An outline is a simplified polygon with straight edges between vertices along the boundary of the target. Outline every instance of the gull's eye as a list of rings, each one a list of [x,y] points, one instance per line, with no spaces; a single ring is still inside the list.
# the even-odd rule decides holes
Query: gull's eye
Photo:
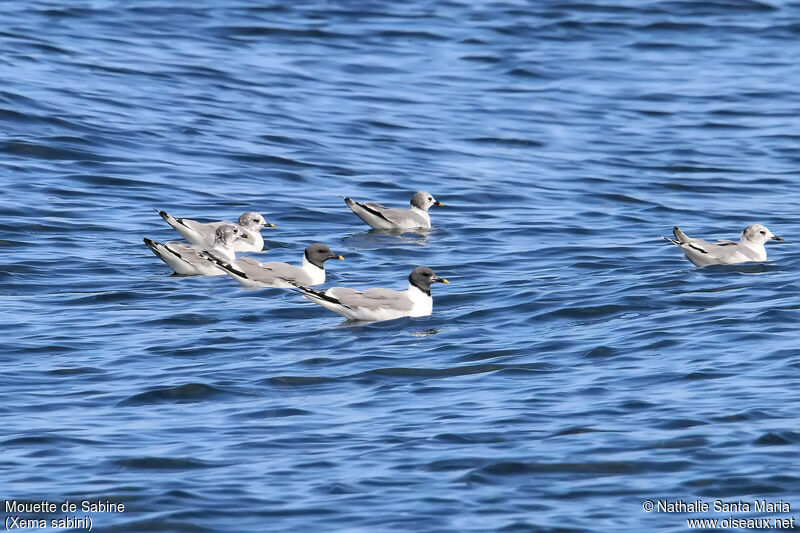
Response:
[[[238,234],[238,230],[237,228],[233,228],[232,231],[232,233],[236,234],[237,232]]]
[[[766,235],[766,232],[765,231],[761,231],[759,232],[763,235]]]
[[[428,197],[428,201],[433,201],[432,197]]]

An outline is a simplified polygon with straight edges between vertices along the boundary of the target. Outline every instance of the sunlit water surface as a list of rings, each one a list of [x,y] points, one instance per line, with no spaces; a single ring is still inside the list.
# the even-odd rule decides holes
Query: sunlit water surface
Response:
[[[96,531],[683,531],[689,516],[753,518],[757,513],[674,514],[642,511],[644,500],[787,501],[800,510],[798,347],[800,72],[797,67],[800,6],[796,1],[408,2],[104,1],[8,2],[0,6],[0,199],[0,363],[0,496],[23,501],[101,500],[125,504],[122,513],[90,513]],[[176,277],[142,243],[143,235],[161,241],[177,237],[154,209],[210,221],[258,210],[279,227],[264,232],[270,250],[262,259],[298,262],[306,244],[323,241],[347,260],[329,265],[329,284],[402,288],[412,267],[427,264],[452,284],[435,286],[433,316],[356,326],[286,290],[243,290],[232,278]],[[679,224],[690,235],[730,239],[756,221],[787,240],[769,248],[768,264],[698,270],[660,237]],[[432,210],[433,232],[398,236],[372,232],[346,208],[341,196],[401,206],[420,188],[447,204]]]

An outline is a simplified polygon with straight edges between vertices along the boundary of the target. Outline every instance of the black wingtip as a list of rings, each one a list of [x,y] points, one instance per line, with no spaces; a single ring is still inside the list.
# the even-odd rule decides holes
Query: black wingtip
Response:
[[[296,285],[297,288],[289,289],[296,292],[307,295],[339,305],[342,305],[340,301],[337,299],[328,295],[324,292],[300,285]]]
[[[375,216],[380,218],[391,224],[391,221],[382,213],[366,205],[361,203],[355,202],[358,206]]]
[[[345,201],[348,206],[353,210],[356,215],[366,221],[360,213],[356,212],[353,206],[357,206],[371,214],[384,220],[387,222],[392,223],[388,218],[378,211],[377,211],[362,203],[356,202],[352,200],[348,197],[345,197]]]
[[[159,243],[150,239],[146,237],[143,237],[143,240],[147,247],[160,259],[166,262],[164,256],[158,248],[157,245],[161,243]],[[171,252],[176,254],[180,259],[180,255],[174,252]]]
[[[207,259],[216,265],[231,273],[243,278],[248,279],[250,278],[243,272],[235,268],[230,264],[226,263],[208,251],[204,251],[203,254]]]
[[[709,253],[705,250],[699,247],[689,243],[686,244],[691,248],[700,252],[704,254],[708,254]]]
[[[303,295],[319,296],[314,290],[304,286],[296,284],[293,285],[295,286],[288,289],[299,294]]]
[[[295,283],[295,288],[291,289],[297,292],[307,293],[312,294],[319,295],[319,291],[317,291],[308,287],[302,285],[296,284]]]

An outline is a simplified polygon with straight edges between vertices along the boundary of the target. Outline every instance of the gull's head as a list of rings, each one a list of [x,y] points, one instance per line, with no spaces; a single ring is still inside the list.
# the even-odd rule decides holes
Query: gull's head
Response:
[[[236,226],[231,224],[225,224],[218,227],[215,232],[215,246],[230,247],[236,240],[246,240],[244,241],[252,240],[251,236]]]
[[[254,212],[246,212],[241,215],[238,220],[239,225],[249,230],[258,232],[263,228],[268,227],[272,228],[276,227],[275,225],[266,221],[261,214]]]
[[[413,270],[409,276],[409,280],[410,284],[429,294],[431,285],[435,282],[440,282],[445,284],[449,284],[449,281],[436,275],[432,269],[422,266],[418,266]]]
[[[746,241],[762,245],[771,240],[780,241],[784,241],[783,238],[775,235],[768,229],[764,226],[759,224],[752,224],[744,229],[742,233],[742,241]]]
[[[328,246],[321,243],[315,243],[306,247],[304,254],[306,259],[312,264],[322,269],[324,262],[330,259],[335,259],[344,260],[343,256],[333,253]]]
[[[412,206],[427,211],[432,205],[441,206],[445,205],[442,202],[436,201],[434,197],[429,193],[425,191],[417,191],[413,196],[410,202]]]

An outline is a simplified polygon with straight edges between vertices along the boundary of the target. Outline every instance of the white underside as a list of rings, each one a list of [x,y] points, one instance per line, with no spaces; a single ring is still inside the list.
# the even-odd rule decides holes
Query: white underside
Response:
[[[251,236],[253,240],[245,240],[237,239],[234,243],[233,250],[236,252],[263,252],[264,241],[262,236],[259,231],[245,229],[239,226],[242,230]]]
[[[324,284],[326,279],[326,276],[324,268],[320,268],[313,264],[308,261],[304,254],[303,256],[302,261],[302,268],[305,274],[307,274],[312,280],[309,286],[314,286]]]
[[[412,206],[411,211],[416,213],[423,218],[424,222],[423,224],[418,226],[413,227],[420,227],[424,229],[429,229],[431,226],[431,221],[429,213],[426,211]]]

